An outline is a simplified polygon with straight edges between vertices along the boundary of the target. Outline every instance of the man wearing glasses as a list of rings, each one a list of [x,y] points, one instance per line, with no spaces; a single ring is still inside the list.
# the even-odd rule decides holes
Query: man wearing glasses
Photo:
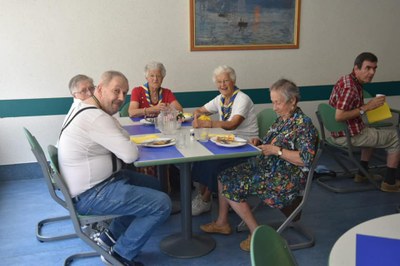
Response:
[[[69,81],[69,88],[70,92],[73,97],[73,103],[70,108],[70,109],[67,114],[63,123],[64,126],[65,122],[68,118],[72,112],[80,102],[85,100],[90,97],[91,97],[94,91],[95,87],[93,83],[93,79],[85,75],[79,74],[75,76]]]

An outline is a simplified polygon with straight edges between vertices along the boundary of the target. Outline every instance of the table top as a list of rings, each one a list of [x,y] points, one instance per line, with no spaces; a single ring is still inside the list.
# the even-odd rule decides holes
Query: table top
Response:
[[[335,243],[330,253],[329,260],[329,266],[336,266],[356,265],[356,257],[357,259],[357,265],[364,265],[361,260],[367,260],[369,265],[391,265],[390,262],[384,263],[382,259],[386,259],[390,261],[396,261],[397,264],[392,265],[400,265],[400,213],[380,217],[362,223],[352,228],[343,234]],[[380,262],[377,264],[373,263],[375,255]],[[385,252],[390,253],[385,257]],[[369,252],[369,248],[373,250],[373,252]],[[397,249],[397,252],[390,252]]]
[[[249,144],[239,147],[230,148],[222,147],[216,145],[210,141],[202,143],[196,140],[190,140],[189,133],[190,129],[192,128],[190,124],[184,125],[173,135],[164,135],[154,128],[154,125],[143,125],[137,121],[126,118],[118,118],[122,126],[132,135],[137,136],[149,134],[156,135],[162,137],[167,137],[176,138],[178,133],[181,132],[186,136],[185,146],[183,147],[172,146],[160,148],[138,146],[140,150],[140,158],[134,163],[136,167],[159,165],[181,163],[228,158],[235,158],[240,157],[255,156],[261,153],[259,149]],[[228,132],[220,128],[211,128],[209,133],[218,134],[226,133]]]

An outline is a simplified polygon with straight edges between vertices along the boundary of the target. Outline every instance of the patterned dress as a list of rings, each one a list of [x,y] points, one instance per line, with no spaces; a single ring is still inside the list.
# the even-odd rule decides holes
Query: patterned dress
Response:
[[[223,186],[222,194],[227,198],[236,202],[244,202],[249,195],[256,195],[266,204],[275,208],[282,208],[290,204],[292,200],[296,198],[304,187],[309,169],[317,150],[318,142],[318,132],[312,123],[311,119],[304,114],[298,106],[294,113],[289,119],[284,120],[279,116],[266,134],[262,141],[263,144],[272,144],[288,150],[296,150],[300,152],[300,157],[304,163],[303,167],[297,166],[286,161],[277,156],[272,155],[268,156],[261,155],[224,171],[218,176]]]

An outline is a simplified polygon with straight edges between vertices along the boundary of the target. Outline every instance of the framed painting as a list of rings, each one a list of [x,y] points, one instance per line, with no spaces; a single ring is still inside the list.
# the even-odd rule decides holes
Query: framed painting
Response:
[[[295,49],[299,47],[300,4],[301,0],[190,0],[190,31],[191,51],[230,50],[251,50],[274,49]]]

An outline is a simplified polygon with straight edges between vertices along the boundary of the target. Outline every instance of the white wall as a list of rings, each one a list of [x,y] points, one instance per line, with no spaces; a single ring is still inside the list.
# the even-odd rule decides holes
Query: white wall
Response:
[[[350,72],[354,58],[359,53],[367,50],[376,53],[379,58],[379,69],[374,81],[391,81],[400,80],[398,50],[400,46],[400,37],[398,33],[399,17],[394,10],[400,10],[400,0],[375,1],[355,0],[317,1],[303,0],[301,8],[300,48],[292,50],[228,51],[189,52],[189,0],[87,0],[83,1],[73,0],[0,0],[0,99],[47,98],[68,96],[67,83],[72,76],[78,73],[90,74],[96,81],[103,71],[111,69],[119,70],[126,74],[132,87],[143,82],[143,67],[150,60],[162,61],[167,68],[167,75],[163,85],[177,91],[212,90],[211,72],[217,65],[226,64],[233,66],[238,74],[238,86],[242,88],[256,88],[267,87],[280,77],[292,78],[299,86],[333,84],[340,75]],[[0,165],[34,161],[21,130],[21,126],[27,126],[45,146],[56,141],[63,116],[44,117],[0,118]],[[310,114],[314,112],[316,102],[303,103]]]

